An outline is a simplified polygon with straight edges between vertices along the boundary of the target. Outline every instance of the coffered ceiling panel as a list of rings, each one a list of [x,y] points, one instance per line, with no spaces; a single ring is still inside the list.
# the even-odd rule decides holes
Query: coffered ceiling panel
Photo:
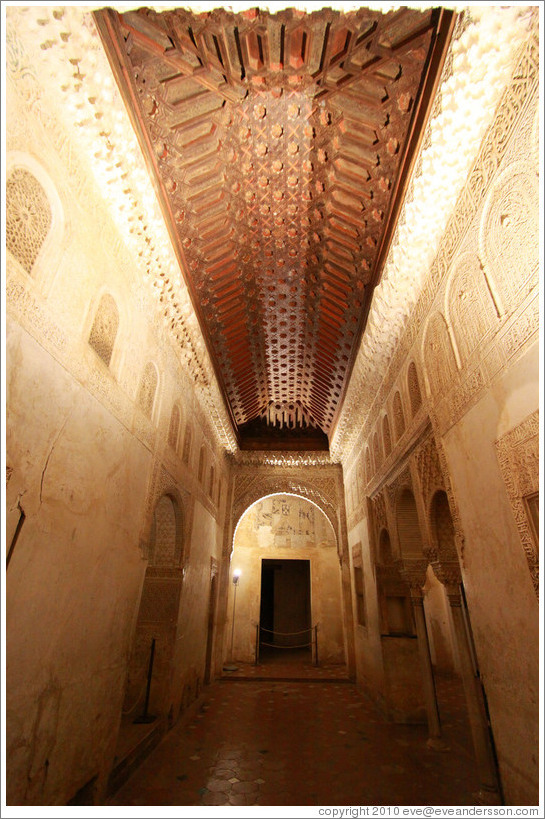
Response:
[[[120,14],[108,9],[96,13],[97,23],[151,173],[183,272],[242,448],[327,448],[389,244],[450,35],[453,14],[439,9],[422,11],[402,8],[385,14],[363,8],[346,14],[324,8],[308,14],[291,9],[274,14],[256,9],[236,14],[223,9],[196,15],[182,8],[159,13],[146,9]]]

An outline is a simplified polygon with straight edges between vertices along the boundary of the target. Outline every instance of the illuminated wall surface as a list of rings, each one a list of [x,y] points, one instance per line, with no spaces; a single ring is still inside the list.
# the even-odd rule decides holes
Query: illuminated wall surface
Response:
[[[64,805],[91,780],[100,803],[129,719],[142,708],[151,644],[155,638],[155,673],[151,704],[164,731],[184,714],[230,659],[234,568],[241,568],[234,635],[235,660],[251,660],[259,611],[261,559],[310,560],[312,623],[318,622],[323,663],[344,664],[363,693],[394,721],[428,720],[417,647],[426,621],[432,665],[450,673],[465,674],[455,597],[463,580],[480,677],[485,689],[506,804],[537,804],[538,642],[539,77],[537,8],[474,6],[456,20],[436,94],[338,415],[328,434],[329,450],[241,450],[217,368],[214,364],[142,154],[90,11],[74,6],[6,9],[6,406],[7,802],[16,805]]]

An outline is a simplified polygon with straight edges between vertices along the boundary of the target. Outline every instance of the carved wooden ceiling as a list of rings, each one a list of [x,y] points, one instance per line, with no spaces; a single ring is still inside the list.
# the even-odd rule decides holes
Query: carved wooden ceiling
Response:
[[[236,14],[223,9],[197,14],[182,8],[159,13],[146,9],[121,14],[106,8],[95,15],[103,41],[148,163],[174,245],[242,448],[311,449],[327,448],[366,321],[374,287],[378,283],[401,202],[416,155],[453,24],[453,12],[402,8],[385,14],[363,8],[346,13],[323,8],[309,14],[290,9],[273,14],[255,9]]]

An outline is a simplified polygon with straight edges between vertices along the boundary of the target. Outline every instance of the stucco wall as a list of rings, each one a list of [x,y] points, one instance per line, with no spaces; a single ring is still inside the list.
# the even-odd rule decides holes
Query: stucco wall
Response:
[[[10,559],[7,574],[7,715],[8,801],[13,804],[64,804],[96,776],[95,798],[101,799],[113,762],[126,692],[127,671],[138,634],[137,622],[150,545],[154,508],[165,492],[176,496],[179,512],[179,565],[171,569],[183,575],[180,603],[172,629],[172,663],[164,673],[171,720],[198,695],[205,673],[211,558],[219,560],[228,484],[227,467],[186,361],[168,339],[157,304],[144,283],[146,275],[123,242],[83,163],[42,95],[30,105],[31,79],[22,93],[11,79],[8,83],[8,111],[13,126],[7,143],[7,177],[19,167],[39,184],[36,210],[50,208],[50,228],[32,264],[12,240],[7,253],[7,447],[6,536]],[[103,294],[115,300],[119,321],[110,362],[103,361],[88,341]],[[151,362],[157,381],[148,412],[142,403],[142,376]],[[172,407],[177,404],[180,422],[172,433]],[[192,448],[184,447],[190,429]],[[211,658],[215,670],[222,658]]]
[[[445,492],[454,527],[449,559],[453,568],[451,580],[463,579],[481,676],[488,703],[503,789],[508,804],[537,804],[538,694],[538,541],[531,509],[538,489],[538,319],[539,279],[538,232],[537,29],[519,54],[519,63],[479,151],[430,269],[422,292],[386,370],[355,445],[343,461],[350,545],[361,543],[370,617],[367,635],[359,626],[355,633],[358,682],[377,700],[383,695],[380,670],[385,660],[377,645],[377,627],[373,617],[375,589],[372,575],[380,532],[388,531],[394,560],[404,561],[400,540],[400,492],[409,490],[415,498],[420,556],[426,561],[436,562],[446,541],[432,514],[435,492]]]

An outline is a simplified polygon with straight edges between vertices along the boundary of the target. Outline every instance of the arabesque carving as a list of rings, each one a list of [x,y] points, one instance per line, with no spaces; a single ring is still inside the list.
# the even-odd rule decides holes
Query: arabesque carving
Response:
[[[383,275],[383,284],[376,290],[365,336],[360,350],[344,405],[347,409],[342,412],[331,443],[332,455],[337,457],[344,453],[343,462],[353,452],[358,438],[365,441],[399,374],[418,336],[463,238],[480,207],[525,112],[525,107],[537,99],[539,83],[539,27],[535,8],[532,13],[521,14],[518,44],[513,39],[508,46],[513,49],[512,77],[497,109],[497,118],[489,126],[475,160],[468,174],[464,171],[465,184],[458,195],[458,200],[444,228],[438,231],[441,238],[431,265],[425,261],[417,238],[418,230],[412,215],[412,201],[420,204],[426,195],[422,189],[421,177],[415,179],[407,195],[400,219],[413,227],[414,254],[413,265],[409,261],[412,254],[405,240],[412,234],[397,231]],[[471,20],[457,43],[457,51],[461,56],[466,43],[473,35],[475,23]],[[440,134],[432,117],[428,129],[431,147]],[[388,284],[390,268],[395,268],[398,290]],[[411,272],[411,280],[398,287],[403,280],[402,265]],[[430,220],[426,220],[427,242],[429,247]],[[430,177],[426,174],[426,185],[430,187]],[[421,272],[421,278],[415,275],[418,268]],[[400,304],[400,293],[406,302]],[[387,334],[384,326],[388,315]],[[361,418],[367,419],[362,429]],[[480,47],[487,49],[484,39]],[[413,192],[418,189],[418,198]]]
[[[30,172],[23,168],[15,168],[9,176],[6,185],[6,246],[27,272],[31,274],[36,259],[51,227],[52,221],[52,212],[46,193],[38,181]]]
[[[119,325],[119,315],[115,301],[111,295],[106,293],[101,297],[93,322],[89,337],[89,344],[106,365],[109,366]]]
[[[232,509],[233,528],[246,509],[262,497],[272,494],[295,494],[313,501],[324,513],[331,523],[335,532],[338,545],[340,536],[338,511],[339,501],[341,497],[337,476],[321,477],[315,473],[310,480],[296,470],[295,474],[283,473],[240,474],[236,475]]]
[[[539,199],[538,176],[532,163],[514,162],[506,167],[494,181],[487,197],[482,215],[479,237],[480,250],[486,275],[495,282],[506,307],[513,307],[520,290],[536,277],[539,263]]]
[[[445,489],[445,484],[439,456],[434,436],[432,434],[418,449],[414,455],[414,460],[418,473],[420,485],[420,489],[425,508],[429,508],[429,504],[432,496],[439,489]]]
[[[429,319],[423,344],[426,373],[430,387],[431,397],[436,400],[440,396],[445,395],[450,389],[457,374],[457,367],[454,353],[446,322],[443,315],[436,311]]]
[[[514,516],[525,553],[536,596],[539,592],[539,534],[532,522],[532,509],[527,502],[539,492],[539,413],[536,411],[514,428],[498,439],[495,443],[500,470],[503,476]]]
[[[466,362],[473,352],[478,349],[488,334],[495,329],[498,319],[495,306],[486,282],[479,259],[475,253],[466,252],[457,257],[453,265],[447,290],[447,304],[452,317],[452,324],[462,361]]]

